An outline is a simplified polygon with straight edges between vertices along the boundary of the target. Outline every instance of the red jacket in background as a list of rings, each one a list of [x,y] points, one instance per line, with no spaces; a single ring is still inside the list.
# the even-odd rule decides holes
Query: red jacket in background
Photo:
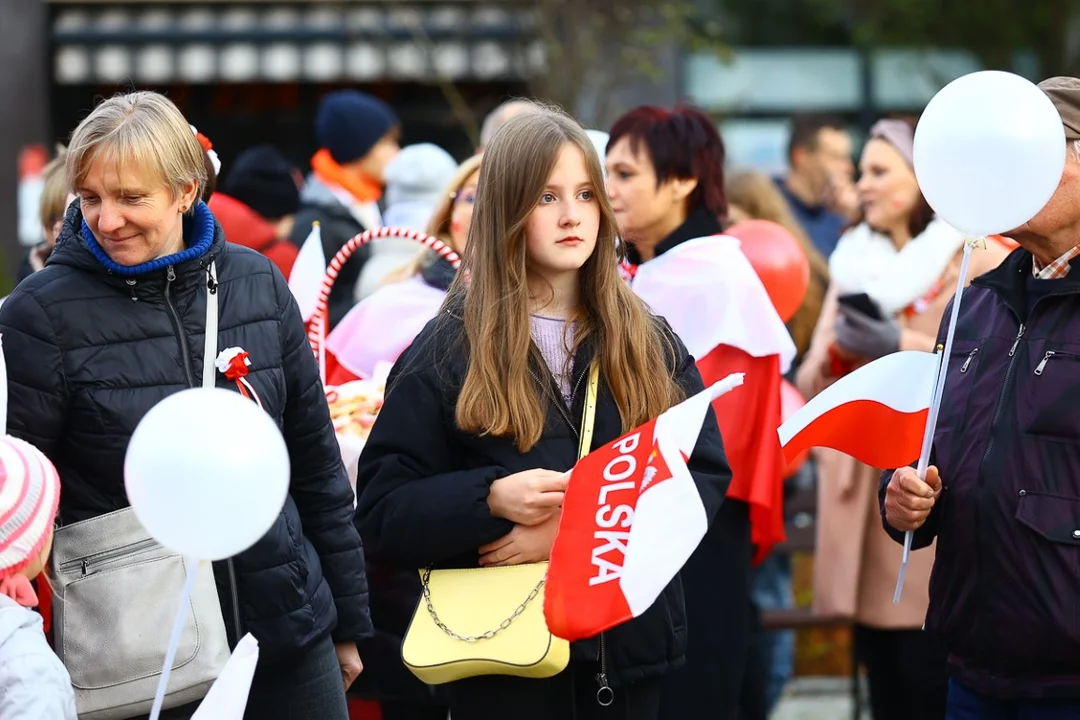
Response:
[[[783,481],[784,461],[776,429],[781,423],[781,376],[779,355],[755,357],[736,347],[722,344],[697,361],[697,366],[706,387],[736,372],[745,373],[743,386],[716,399],[713,404],[720,428],[725,450],[733,475],[726,497],[748,503],[752,530],[751,539],[755,549],[754,565],[763,561],[775,545],[786,540],[783,511]]]
[[[247,205],[221,192],[214,192],[208,204],[211,211],[223,228],[227,241],[247,247],[262,253],[272,261],[287,280],[300,249],[286,238],[278,238],[273,224],[259,215]]]

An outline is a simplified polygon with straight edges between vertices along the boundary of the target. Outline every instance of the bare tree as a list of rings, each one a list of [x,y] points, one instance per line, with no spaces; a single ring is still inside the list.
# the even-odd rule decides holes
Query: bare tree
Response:
[[[558,105],[593,127],[607,126],[624,108],[619,106],[619,96],[633,83],[677,83],[679,79],[668,72],[682,51],[708,49],[725,56],[729,53],[719,22],[700,7],[715,10],[711,0],[527,0],[513,0],[514,8],[523,13],[522,35],[530,38],[513,48],[519,66],[525,70],[529,95]],[[482,117],[466,102],[454,81],[435,64],[436,80],[457,120],[475,145]],[[410,28],[413,40],[432,55],[437,47],[418,19]]]
[[[586,123],[604,125],[625,108],[616,107],[619,90],[634,82],[677,82],[675,77],[666,77],[664,59],[675,51],[708,48],[724,53],[727,49],[717,23],[701,16],[693,0],[534,0],[533,27],[544,51],[544,70],[530,79],[532,95],[557,103]]]

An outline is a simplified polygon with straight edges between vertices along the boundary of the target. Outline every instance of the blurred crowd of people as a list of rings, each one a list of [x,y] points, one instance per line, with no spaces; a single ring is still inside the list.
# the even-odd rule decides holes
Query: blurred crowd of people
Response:
[[[632,109],[606,129],[586,129],[556,109],[526,99],[506,102],[486,117],[475,154],[459,160],[430,142],[411,144],[395,109],[371,95],[347,89],[324,96],[314,117],[317,143],[308,168],[298,168],[270,144],[247,148],[222,168],[212,145],[165,97],[145,92],[114,98],[96,108],[43,170],[40,200],[42,243],[28,250],[16,290],[0,307],[10,384],[9,432],[39,447],[60,472],[59,527],[124,508],[123,451],[138,420],[156,401],[195,381],[206,286],[225,288],[220,308],[221,347],[245,348],[260,403],[280,423],[289,445],[295,476],[281,519],[261,543],[216,571],[230,638],[252,630],[264,648],[247,717],[346,718],[345,694],[375,699],[385,720],[505,717],[573,717],[766,719],[794,672],[794,632],[765,630],[762,614],[794,606],[791,557],[759,546],[753,502],[730,494],[744,468],[725,424],[702,436],[689,465],[699,483],[712,483],[728,497],[711,512],[709,534],[663,600],[666,617],[641,616],[604,644],[578,647],[561,681],[476,678],[437,688],[421,684],[402,664],[399,649],[420,594],[416,560],[476,564],[476,548],[536,527],[511,508],[530,488],[559,482],[531,468],[562,472],[573,464],[584,347],[631,377],[605,380],[596,429],[609,442],[627,420],[703,383],[697,370],[659,381],[638,365],[670,346],[685,361],[678,325],[653,339],[644,311],[609,286],[621,257],[641,269],[689,240],[718,235],[746,220],[768,220],[786,229],[805,255],[809,288],[787,326],[796,354],[784,376],[808,401],[855,368],[899,350],[934,351],[959,272],[965,237],[936,216],[919,189],[913,162],[914,118],[884,118],[857,139],[840,118],[816,115],[792,117],[787,171],[776,178],[751,168],[726,168],[723,140],[709,116],[691,107]],[[965,692],[1008,699],[1023,670],[996,676],[993,661],[951,657],[956,637],[923,631],[934,587],[960,581],[933,576],[936,539],[924,534],[913,555],[902,602],[891,599],[901,554],[883,514],[882,470],[824,448],[783,477],[784,496],[816,492],[818,533],[814,561],[813,610],[853,621],[856,660],[866,669],[874,720],[945,718],[958,663],[990,668],[988,676],[962,675]],[[387,226],[434,235],[472,269],[468,290],[454,262],[403,237],[363,244],[343,264],[330,293],[327,346],[350,377],[371,377],[380,363],[395,363],[384,408],[349,487],[304,325],[288,287],[300,250],[316,226],[327,262],[357,234]],[[535,361],[552,370],[552,406],[571,419],[553,432],[551,414],[532,423],[514,378],[492,369],[520,348],[509,368]],[[1052,592],[1078,589],[1079,499],[1059,514],[1073,576]],[[971,279],[1018,259],[1015,241],[993,237],[972,262]],[[619,684],[612,707],[585,702],[610,657]],[[1072,86],[1052,96],[1066,122],[1080,107],[1080,90]],[[981,346],[965,345],[958,374],[978,367]],[[1063,714],[957,714],[949,718],[1066,717]],[[533,237],[545,233],[571,244],[536,251]],[[0,637],[0,709],[10,666]],[[471,349],[448,344],[444,313]],[[553,297],[536,304],[536,276],[547,282]],[[529,288],[517,323],[515,281]],[[517,445],[477,420],[486,412]],[[614,322],[626,322],[624,340],[603,335]],[[1058,631],[1080,648],[1074,621]],[[74,717],[31,710],[11,717]],[[170,709],[164,717],[190,717],[192,707]],[[591,336],[604,346],[560,341]]]

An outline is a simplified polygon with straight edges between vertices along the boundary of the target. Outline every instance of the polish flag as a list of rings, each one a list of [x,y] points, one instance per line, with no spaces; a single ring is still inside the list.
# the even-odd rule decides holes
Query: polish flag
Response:
[[[727,496],[749,504],[756,564],[766,557],[774,545],[785,540],[783,509],[783,477],[785,465],[775,430],[781,423],[781,382],[796,354],[794,343],[751,264],[742,252],[739,239],[718,235],[689,240],[635,269],[630,285],[656,314],[663,316],[687,346],[707,386],[732,373],[744,373],[746,382],[739,392],[716,399],[714,406],[733,476]]]
[[[552,552],[544,591],[544,610],[548,627],[554,635],[572,641],[592,637],[645,612],[677,574],[707,532],[709,520],[698,487],[686,463],[694,449],[711,402],[742,383],[741,375],[733,375],[693,396],[632,431],[585,456],[573,467]]]
[[[305,324],[311,321],[317,309],[322,282],[325,275],[328,261],[325,256],[321,239],[321,227],[316,221],[300,250],[288,279],[288,284],[296,300]]]
[[[887,355],[844,376],[812,399],[777,430],[785,458],[790,460],[808,448],[825,447],[835,449],[876,468],[893,468],[906,466],[919,458],[940,359],[940,355],[919,351],[903,351]]]
[[[421,277],[417,276],[397,283],[386,285],[354,306],[326,338],[327,372],[327,386],[342,384],[347,381],[372,378],[378,365],[385,362],[394,363],[430,320],[436,317],[446,297],[445,291],[429,286]]]

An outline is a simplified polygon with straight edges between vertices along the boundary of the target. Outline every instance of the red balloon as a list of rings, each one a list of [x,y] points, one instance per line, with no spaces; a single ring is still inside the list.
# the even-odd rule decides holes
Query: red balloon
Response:
[[[785,323],[791,319],[800,306],[809,287],[810,273],[809,261],[797,238],[784,227],[772,221],[752,219],[734,225],[726,230],[724,234],[738,238],[741,242],[741,248],[760,278],[778,314]]]
[[[806,404],[805,399],[797,388],[785,379],[781,381],[781,408],[782,422],[788,420],[792,415]],[[799,470],[809,457],[809,450],[805,450],[797,456],[784,469],[784,479],[790,478]]]

